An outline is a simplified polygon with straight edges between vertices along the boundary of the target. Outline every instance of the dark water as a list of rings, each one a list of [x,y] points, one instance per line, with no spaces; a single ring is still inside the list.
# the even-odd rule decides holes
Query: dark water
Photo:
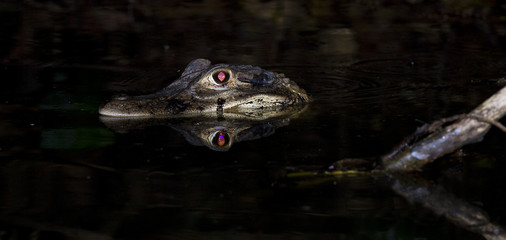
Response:
[[[472,228],[458,225],[419,203],[411,203],[390,188],[389,180],[365,176],[317,177],[297,177],[293,173],[324,169],[339,159],[373,157],[385,154],[423,123],[469,111],[504,85],[506,66],[504,7],[471,1],[456,5],[418,1],[388,1],[337,3],[330,1],[242,1],[232,4],[219,1],[161,2],[108,2],[34,1],[23,4],[8,1],[0,3],[0,86],[0,239],[373,239],[483,239]],[[306,90],[314,100],[298,118],[274,120],[251,126],[228,151],[215,151],[199,142],[188,126],[217,124],[234,128],[236,123],[193,120],[174,123],[153,123],[142,128],[114,130],[99,119],[97,107],[116,93],[140,94],[158,90],[177,78],[189,61],[196,58],[207,58],[215,62],[249,64],[284,73]],[[458,199],[484,211],[492,223],[505,226],[504,157],[504,134],[494,128],[483,141],[442,159],[424,171],[424,179]]]

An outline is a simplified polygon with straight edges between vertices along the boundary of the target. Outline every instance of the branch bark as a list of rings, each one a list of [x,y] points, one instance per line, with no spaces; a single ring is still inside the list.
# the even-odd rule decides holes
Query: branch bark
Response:
[[[491,127],[491,123],[495,123],[506,114],[506,87],[503,88],[480,105],[464,117],[459,121],[446,127],[436,131],[421,140],[414,143],[409,146],[404,146],[402,149],[393,151],[392,153],[382,158],[382,162],[385,169],[395,171],[399,170],[404,171],[416,170],[425,165],[444,155],[452,152],[467,144],[479,142]]]

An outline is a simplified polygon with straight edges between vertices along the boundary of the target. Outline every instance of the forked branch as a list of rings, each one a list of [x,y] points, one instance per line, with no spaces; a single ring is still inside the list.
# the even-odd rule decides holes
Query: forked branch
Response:
[[[467,144],[479,142],[488,131],[492,124],[506,133],[506,128],[498,122],[506,113],[506,86],[468,114],[460,115],[444,119],[437,121],[432,124],[422,126],[415,132],[414,136],[406,141],[399,147],[391,153],[382,158],[383,167],[387,170],[416,170],[425,165],[444,155],[452,152]],[[443,128],[443,124],[458,120],[457,122]],[[421,140],[417,140],[421,135],[425,135]]]

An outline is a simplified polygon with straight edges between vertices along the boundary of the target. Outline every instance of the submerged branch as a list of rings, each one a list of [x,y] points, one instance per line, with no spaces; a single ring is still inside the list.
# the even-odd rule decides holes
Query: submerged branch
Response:
[[[416,170],[425,165],[444,155],[452,152],[467,144],[473,143],[481,141],[490,128],[491,124],[506,132],[506,128],[501,124],[496,122],[506,114],[506,87],[504,87],[471,112],[469,114],[443,119],[432,124],[419,128],[415,134],[415,138],[422,133],[433,132],[420,141],[416,141],[412,144],[408,142],[381,159],[385,170]],[[443,124],[460,119],[459,121],[442,129]]]
[[[388,155],[380,159],[375,158],[345,159],[339,160],[323,171],[304,171],[286,174],[290,178],[301,178],[305,179],[297,184],[301,186],[319,184],[323,181],[328,181],[329,177],[352,177],[365,175],[373,178],[379,182],[386,183],[392,190],[412,203],[419,204],[437,214],[443,216],[451,222],[458,226],[481,235],[488,240],[506,240],[506,229],[490,220],[485,211],[478,207],[445,191],[440,187],[412,173],[407,174],[398,170],[416,170],[428,163],[467,144],[481,141],[492,125],[506,132],[506,127],[497,121],[506,114],[506,86],[488,99],[475,109],[469,113],[441,119],[431,124],[426,124],[418,128],[414,134],[403,142],[398,148]]]

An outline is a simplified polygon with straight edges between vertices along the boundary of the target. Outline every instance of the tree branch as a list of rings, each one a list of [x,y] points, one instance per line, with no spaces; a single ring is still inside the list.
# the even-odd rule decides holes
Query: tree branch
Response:
[[[419,134],[433,132],[422,139],[413,143],[405,141],[400,147],[382,158],[383,167],[387,170],[407,170],[409,171],[416,170],[425,165],[444,155],[452,152],[467,144],[473,143],[481,141],[490,128],[491,124],[506,132],[506,128],[497,121],[506,114],[506,87],[504,87],[467,115],[460,115],[440,120],[430,125],[423,126],[416,131],[413,139],[417,139]],[[446,127],[442,128],[443,124],[460,119],[459,121]]]

